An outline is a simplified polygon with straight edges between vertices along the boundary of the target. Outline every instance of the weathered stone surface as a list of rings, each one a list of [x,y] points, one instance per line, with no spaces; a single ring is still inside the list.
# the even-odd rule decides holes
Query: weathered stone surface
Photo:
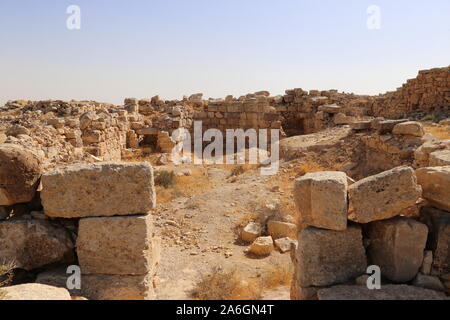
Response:
[[[403,166],[363,179],[353,184],[349,188],[349,219],[359,223],[367,223],[379,220],[388,219],[398,215],[403,210],[414,205],[421,195],[421,188],[417,183],[416,177],[412,168]]]
[[[261,234],[262,230],[262,228],[261,224],[257,223],[251,222],[242,230],[241,234],[241,238],[244,242],[251,243],[255,241]]]
[[[136,275],[132,276],[120,275],[82,275],[82,290],[83,296],[93,300],[155,300],[155,294],[153,286],[153,277],[151,273],[144,275]]]
[[[272,221],[274,220],[267,222],[268,231],[269,235],[275,240],[282,238],[286,238],[288,237],[294,239],[297,237],[297,225],[290,223],[283,222],[279,221]]]
[[[358,286],[340,285],[329,288],[318,290],[318,296],[319,300],[447,300],[445,294],[432,290],[405,285],[383,285],[380,290],[370,290],[364,286]]]
[[[287,238],[281,238],[274,241],[275,247],[279,249],[281,253],[285,253],[291,251],[292,247],[294,246],[295,248],[298,247],[298,243],[297,240],[294,240],[290,238],[286,237]]]
[[[417,274],[423,262],[423,254],[427,241],[428,229],[426,225],[411,219],[402,217],[398,217],[388,220],[374,222],[370,224],[368,233],[370,241],[370,245],[368,249],[368,255],[371,262],[375,265],[379,266],[383,275],[387,278],[395,282],[407,282],[413,279]]]
[[[296,253],[297,268],[298,268],[297,284],[299,287],[326,286],[341,283],[360,275],[366,271],[367,264],[365,252],[362,241],[361,227],[352,225],[343,231],[324,230],[312,227],[308,227],[300,232],[298,238],[298,249]]]
[[[445,166],[441,167],[437,167],[421,168],[416,171],[418,182],[423,188],[423,198],[429,201],[432,205],[444,210],[450,211],[450,166]]]
[[[138,214],[146,213],[155,206],[156,199],[153,178],[153,169],[149,163],[112,163],[100,163],[84,165],[73,165],[53,170],[43,175],[42,179],[43,189],[41,193],[42,202],[46,214],[51,217],[57,217],[70,218],[96,216],[108,216]]]
[[[438,277],[426,275],[418,274],[412,283],[412,285],[432,290],[445,292],[445,288],[444,286]]]
[[[73,249],[74,245],[69,233],[62,227],[43,220],[8,220],[0,222],[0,260],[13,261],[18,269],[19,268],[30,270],[54,263],[72,262],[74,255]]]
[[[19,203],[23,203],[31,201],[35,194],[41,173],[41,163],[37,156],[21,147],[16,145],[8,144],[2,144],[0,147],[0,205],[7,206]]]
[[[424,257],[420,271],[423,275],[430,275],[433,262],[433,252],[429,250],[426,250],[424,253]]]
[[[268,237],[260,237],[255,240],[249,248],[248,253],[258,256],[267,256],[271,254],[274,249],[274,245],[273,240],[270,236]]]
[[[299,300],[303,301],[310,300],[318,300],[318,296],[317,295],[319,290],[324,288],[322,287],[301,287],[297,286],[295,281],[292,281],[290,293],[290,299],[293,300]]]
[[[371,127],[371,121],[359,121],[350,124],[351,129],[352,129],[356,131],[369,130]]]
[[[396,125],[393,129],[393,133],[397,135],[409,135],[414,136],[421,137],[425,135],[425,131],[422,124],[418,122],[412,121],[408,121],[406,122],[400,123]]]
[[[64,267],[60,267],[53,269],[47,270],[38,274],[36,278],[35,283],[37,283],[67,289],[67,281],[72,274],[73,273],[67,273],[67,266],[62,266]],[[80,289],[68,289],[71,296],[81,296],[82,294]]]
[[[450,166],[450,150],[442,150],[440,151],[436,151],[430,154],[429,159],[429,166],[433,167],[442,166]]]
[[[40,284],[33,283],[29,284],[25,284],[2,288],[0,288],[0,295],[2,300],[20,300],[24,301],[33,300],[71,300],[71,297],[69,293],[66,289]]]
[[[345,230],[347,226],[347,190],[348,186],[346,173],[340,172],[318,172],[316,173],[309,173],[302,177],[295,180],[293,195],[299,215],[300,223],[325,229],[340,230]]]
[[[374,129],[379,131],[378,132],[381,134],[389,133],[392,132],[395,126],[401,123],[404,123],[408,121],[407,119],[402,119],[400,120],[390,120],[375,122],[372,124]]]
[[[158,262],[158,257],[154,256],[154,250],[152,242],[154,229],[152,224],[151,215],[145,215],[141,216],[113,217],[88,218],[81,219],[79,223],[79,232],[77,240],[77,250],[80,267],[83,274],[103,274],[128,275],[145,274],[153,270]]]
[[[441,276],[450,273],[450,212],[443,211],[430,207],[424,207],[421,211],[421,221],[427,225],[429,229],[429,237],[427,247],[433,251],[433,265],[431,274]]]

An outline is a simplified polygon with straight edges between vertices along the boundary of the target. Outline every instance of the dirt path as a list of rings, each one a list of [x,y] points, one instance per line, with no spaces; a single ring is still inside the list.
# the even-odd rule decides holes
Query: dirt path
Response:
[[[266,204],[280,199],[280,194],[271,191],[269,181],[273,178],[261,176],[254,170],[246,172],[235,179],[228,179],[230,170],[207,168],[208,180],[213,181],[215,185],[208,191],[192,197],[177,198],[168,203],[160,204],[154,213],[156,227],[163,240],[161,259],[158,275],[160,280],[157,290],[158,299],[191,299],[190,292],[201,275],[207,274],[216,266],[236,270],[244,277],[250,279],[260,277],[264,270],[282,264],[290,265],[290,255],[273,252],[271,256],[263,259],[253,259],[246,256],[244,251],[247,247],[237,242],[237,238],[234,228],[237,222],[258,210]],[[289,287],[283,287],[267,293],[263,297],[286,299],[289,295]],[[176,171],[186,170],[187,166],[182,168],[171,168]]]

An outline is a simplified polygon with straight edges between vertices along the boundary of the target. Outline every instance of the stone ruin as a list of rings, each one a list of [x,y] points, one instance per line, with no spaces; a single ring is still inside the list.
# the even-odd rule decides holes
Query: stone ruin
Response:
[[[298,234],[298,247],[293,256],[295,272],[291,290],[291,298],[295,300],[360,299],[368,300],[387,299],[445,299],[444,292],[450,283],[450,214],[450,166],[422,168],[415,171],[410,167],[403,166],[354,182],[342,172],[323,172],[307,174],[295,181],[294,197],[299,214],[300,224],[305,226]],[[380,290],[369,290],[367,285],[368,279],[367,268],[370,264],[380,268],[383,282]],[[418,215],[411,215],[410,207],[416,207]],[[427,201],[426,205],[418,205],[419,200],[423,197]]]
[[[327,155],[339,151],[341,156],[330,157],[330,162],[344,158],[339,171],[306,174],[295,182],[294,198],[300,217],[298,223],[304,227],[298,234],[295,221],[271,221],[266,225],[269,237],[260,237],[262,225],[250,224],[242,231],[242,240],[251,244],[247,251],[257,255],[269,254],[275,247],[285,253],[298,246],[293,257],[295,272],[291,293],[291,299],[365,298],[370,299],[401,298],[439,299],[445,297],[438,292],[450,287],[449,237],[450,141],[437,139],[425,134],[422,124],[413,120],[433,113],[444,119],[450,115],[450,67],[423,71],[396,91],[377,96],[366,96],[328,91],[288,89],[285,95],[273,97],[266,90],[235,98],[203,100],[203,94],[195,94],[180,100],[165,101],[156,96],[150,99],[126,98],[123,106],[89,101],[10,101],[1,109],[0,132],[0,259],[13,260],[19,269],[39,271],[35,286],[48,284],[66,288],[67,265],[79,265],[82,273],[82,290],[72,290],[70,295],[98,299],[154,299],[155,276],[159,259],[160,241],[155,232],[149,212],[156,204],[152,167],[146,163],[124,163],[119,161],[154,153],[169,153],[178,142],[172,138],[172,133],[181,127],[193,132],[195,121],[202,121],[203,129],[280,129],[284,138],[280,144],[282,158],[288,160],[302,157],[314,150],[326,160]],[[383,290],[367,291],[367,268],[370,264],[380,266],[383,279]],[[337,127],[342,133],[335,142],[317,141],[318,134]],[[47,292],[45,287],[35,287],[41,292]],[[60,291],[58,297],[69,296]]]
[[[153,168],[147,163],[129,163],[107,162],[96,164],[78,164],[62,167],[42,173],[37,160],[33,154],[16,146],[1,145],[0,150],[1,163],[0,172],[1,178],[0,201],[3,217],[10,216],[7,220],[0,221],[0,256],[2,260],[14,262],[15,268],[31,271],[49,267],[51,271],[43,272],[37,275],[36,283],[66,288],[67,273],[65,267],[55,271],[51,266],[78,265],[81,270],[81,290],[70,290],[73,296],[81,296],[97,300],[128,300],[155,299],[154,282],[160,255],[160,240],[156,235],[149,212],[156,204],[156,199],[153,179]],[[32,211],[29,215],[20,213],[20,206]]]
[[[43,158],[44,167],[53,167],[60,164],[84,161],[114,161],[135,157],[137,152],[148,154],[156,152],[170,153],[174,145],[181,141],[172,140],[172,133],[177,129],[184,128],[192,133],[194,121],[202,121],[204,131],[210,128],[222,130],[229,129],[281,129],[282,136],[302,135],[318,132],[330,127],[350,125],[357,131],[370,127],[369,121],[383,117],[390,119],[416,118],[433,112],[443,118],[449,117],[450,97],[450,67],[420,71],[418,77],[409,81],[401,88],[396,91],[377,96],[365,96],[343,93],[333,90],[326,91],[294,89],[285,90],[287,94],[273,97],[265,90],[237,98],[228,95],[225,99],[214,99],[204,100],[202,94],[195,94],[180,100],[163,100],[156,96],[150,99],[126,98],[123,106],[87,101],[32,101],[18,100],[9,102],[0,110],[8,114],[0,118],[0,130],[6,132],[0,135],[0,143],[9,143],[21,145],[36,152],[38,156]]]

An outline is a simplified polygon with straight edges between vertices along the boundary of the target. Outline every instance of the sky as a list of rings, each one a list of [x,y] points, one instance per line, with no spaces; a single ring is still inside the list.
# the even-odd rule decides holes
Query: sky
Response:
[[[165,99],[180,99],[185,95],[202,92],[207,97],[224,97],[229,94],[236,96],[261,90],[268,90],[273,95],[284,94],[285,89],[295,88],[327,90],[331,89],[362,94],[377,94],[394,90],[410,78],[414,78],[419,70],[450,65],[450,0],[339,0],[57,0],[0,0],[0,105],[11,99],[28,99],[32,100],[61,99],[93,100],[121,104],[125,97],[148,98],[158,94]],[[72,16],[66,12],[70,4],[80,7],[80,29],[71,30],[67,28],[67,20]],[[367,9],[376,5],[379,14]]]

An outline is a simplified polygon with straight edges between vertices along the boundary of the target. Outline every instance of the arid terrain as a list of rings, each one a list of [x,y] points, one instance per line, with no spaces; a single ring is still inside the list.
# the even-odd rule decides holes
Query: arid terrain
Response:
[[[126,98],[122,106],[90,101],[10,101],[0,108],[0,299],[82,299],[105,300],[140,299],[289,300],[390,299],[448,299],[450,290],[450,67],[422,71],[398,90],[374,97],[331,91],[288,89],[283,96],[272,96],[266,91],[221,99],[204,99],[202,94],[195,94],[171,101],[156,96],[149,99]],[[258,135],[276,130],[280,133],[280,142],[271,141],[270,154],[279,148],[279,169],[272,175],[260,174],[269,163],[245,163],[222,164],[194,163],[198,155],[186,154],[181,162],[174,162],[172,151],[177,145],[195,144],[184,136],[175,137],[173,133],[181,129],[191,134],[200,121],[202,134],[214,128],[225,136],[226,130],[253,129]],[[67,288],[71,274],[67,266],[80,266],[81,287]],[[369,290],[370,277],[369,266],[379,267],[381,289]],[[248,142],[242,150],[233,150],[232,159],[249,160]],[[206,150],[208,144],[203,140],[201,150]]]

